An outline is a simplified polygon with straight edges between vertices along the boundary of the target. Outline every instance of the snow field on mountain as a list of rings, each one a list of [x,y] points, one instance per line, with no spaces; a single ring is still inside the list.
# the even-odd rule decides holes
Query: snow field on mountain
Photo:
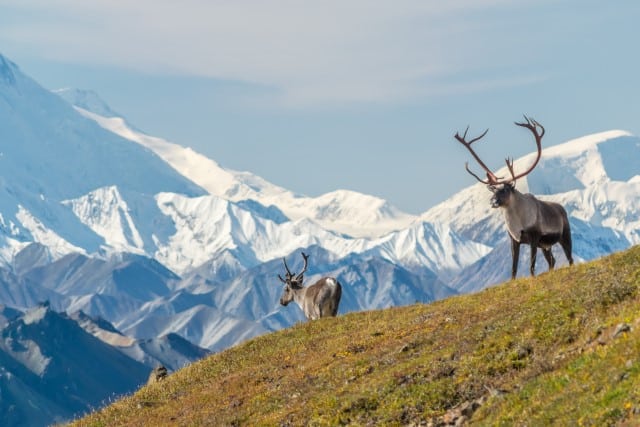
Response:
[[[131,128],[124,119],[117,117],[105,117],[82,108],[75,107],[81,114],[95,121],[104,128],[150,149],[162,158],[179,172],[214,195],[233,201],[239,201],[248,199],[255,200],[265,206],[276,205],[292,220],[310,218],[326,229],[359,237],[374,237],[405,227],[414,220],[415,216],[404,213],[384,200],[373,196],[346,190],[338,190],[313,198],[298,195],[270,183],[248,172],[238,172],[222,168],[218,163],[192,150],[156,137],[150,136]]]

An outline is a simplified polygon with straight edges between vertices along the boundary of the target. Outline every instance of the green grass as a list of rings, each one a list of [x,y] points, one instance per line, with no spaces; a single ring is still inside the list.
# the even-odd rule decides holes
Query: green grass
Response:
[[[640,263],[640,246],[600,260],[510,282],[472,295],[460,296],[428,304],[357,313],[295,325],[291,328],[257,338],[193,364],[167,378],[74,423],[83,426],[150,425],[404,425],[437,419],[458,405],[483,397],[488,398],[468,422],[479,425],[640,425]],[[610,337],[618,324],[628,323],[632,330]]]

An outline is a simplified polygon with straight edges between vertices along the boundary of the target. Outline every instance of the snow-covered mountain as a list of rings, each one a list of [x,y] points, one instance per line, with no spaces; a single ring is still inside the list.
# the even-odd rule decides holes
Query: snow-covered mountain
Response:
[[[178,173],[152,151],[103,129],[93,121],[85,118],[58,96],[44,89],[20,71],[16,65],[0,55],[0,171],[0,263],[9,264],[14,254],[30,242],[37,241],[46,245],[52,256],[57,257],[70,252],[82,252],[91,253],[100,251],[103,241],[95,232],[80,222],[74,212],[60,201],[81,197],[100,188],[111,186],[125,189],[143,199],[163,191],[169,191],[195,196],[205,194],[203,189]]]
[[[2,57],[3,70],[1,116],[7,118],[0,130],[0,148],[7,165],[3,170],[4,181],[0,187],[6,194],[0,205],[0,239],[0,262],[7,264],[27,244],[34,241],[46,246],[53,260],[70,253],[92,254],[122,252],[144,254],[162,261],[168,267],[182,273],[216,256],[219,249],[234,249],[244,241],[263,231],[260,244],[245,251],[244,265],[248,266],[289,253],[293,247],[307,246],[331,238],[344,248],[337,250],[342,254],[349,245],[339,232],[363,235],[383,235],[392,229],[401,229],[415,219],[378,198],[348,191],[339,191],[316,198],[298,196],[250,174],[226,170],[192,150],[135,131],[119,118],[106,118],[68,104],[24,75],[15,64]],[[107,114],[113,114],[112,110],[94,95],[76,91],[57,92],[73,99],[83,106]],[[201,241],[199,232],[204,232],[211,236],[214,230],[223,232],[225,237]],[[187,220],[189,215],[198,215],[197,222]]]
[[[191,149],[172,143],[160,138],[147,135],[140,131],[136,130],[121,117],[116,116],[110,108],[94,94],[84,91],[65,89],[57,92],[72,104],[84,116],[94,120],[101,126],[114,133],[151,149],[179,172],[206,190],[211,194],[232,201],[254,200],[265,206],[277,206],[289,219],[296,220],[305,218],[310,219],[329,230],[357,237],[376,237],[407,226],[417,218],[401,211],[384,200],[373,196],[346,190],[339,190],[314,198],[295,194],[248,172],[240,172],[223,168],[216,162]]]

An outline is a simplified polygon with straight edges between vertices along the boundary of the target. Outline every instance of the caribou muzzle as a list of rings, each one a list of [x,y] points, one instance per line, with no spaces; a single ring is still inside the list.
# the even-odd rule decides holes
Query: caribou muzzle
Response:
[[[495,195],[491,198],[490,203],[492,208],[499,208],[501,204],[499,198]]]

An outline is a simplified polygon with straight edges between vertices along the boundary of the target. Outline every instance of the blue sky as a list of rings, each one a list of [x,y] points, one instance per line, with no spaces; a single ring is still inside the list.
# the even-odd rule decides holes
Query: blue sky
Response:
[[[0,51],[47,88],[73,87],[95,90],[114,109],[143,131],[193,148],[232,169],[247,170],[294,191],[313,196],[341,188],[380,196],[409,213],[420,213],[474,181],[463,169],[469,155],[451,136],[471,124],[471,133],[491,129],[478,151],[492,168],[501,166],[506,155],[517,157],[533,150],[531,135],[511,124],[526,112],[548,128],[543,144],[548,146],[591,133],[620,128],[640,136],[640,1],[607,1],[393,0],[328,0],[320,2],[285,0],[186,0],[181,2],[141,0],[129,2],[66,0],[0,1]]]

